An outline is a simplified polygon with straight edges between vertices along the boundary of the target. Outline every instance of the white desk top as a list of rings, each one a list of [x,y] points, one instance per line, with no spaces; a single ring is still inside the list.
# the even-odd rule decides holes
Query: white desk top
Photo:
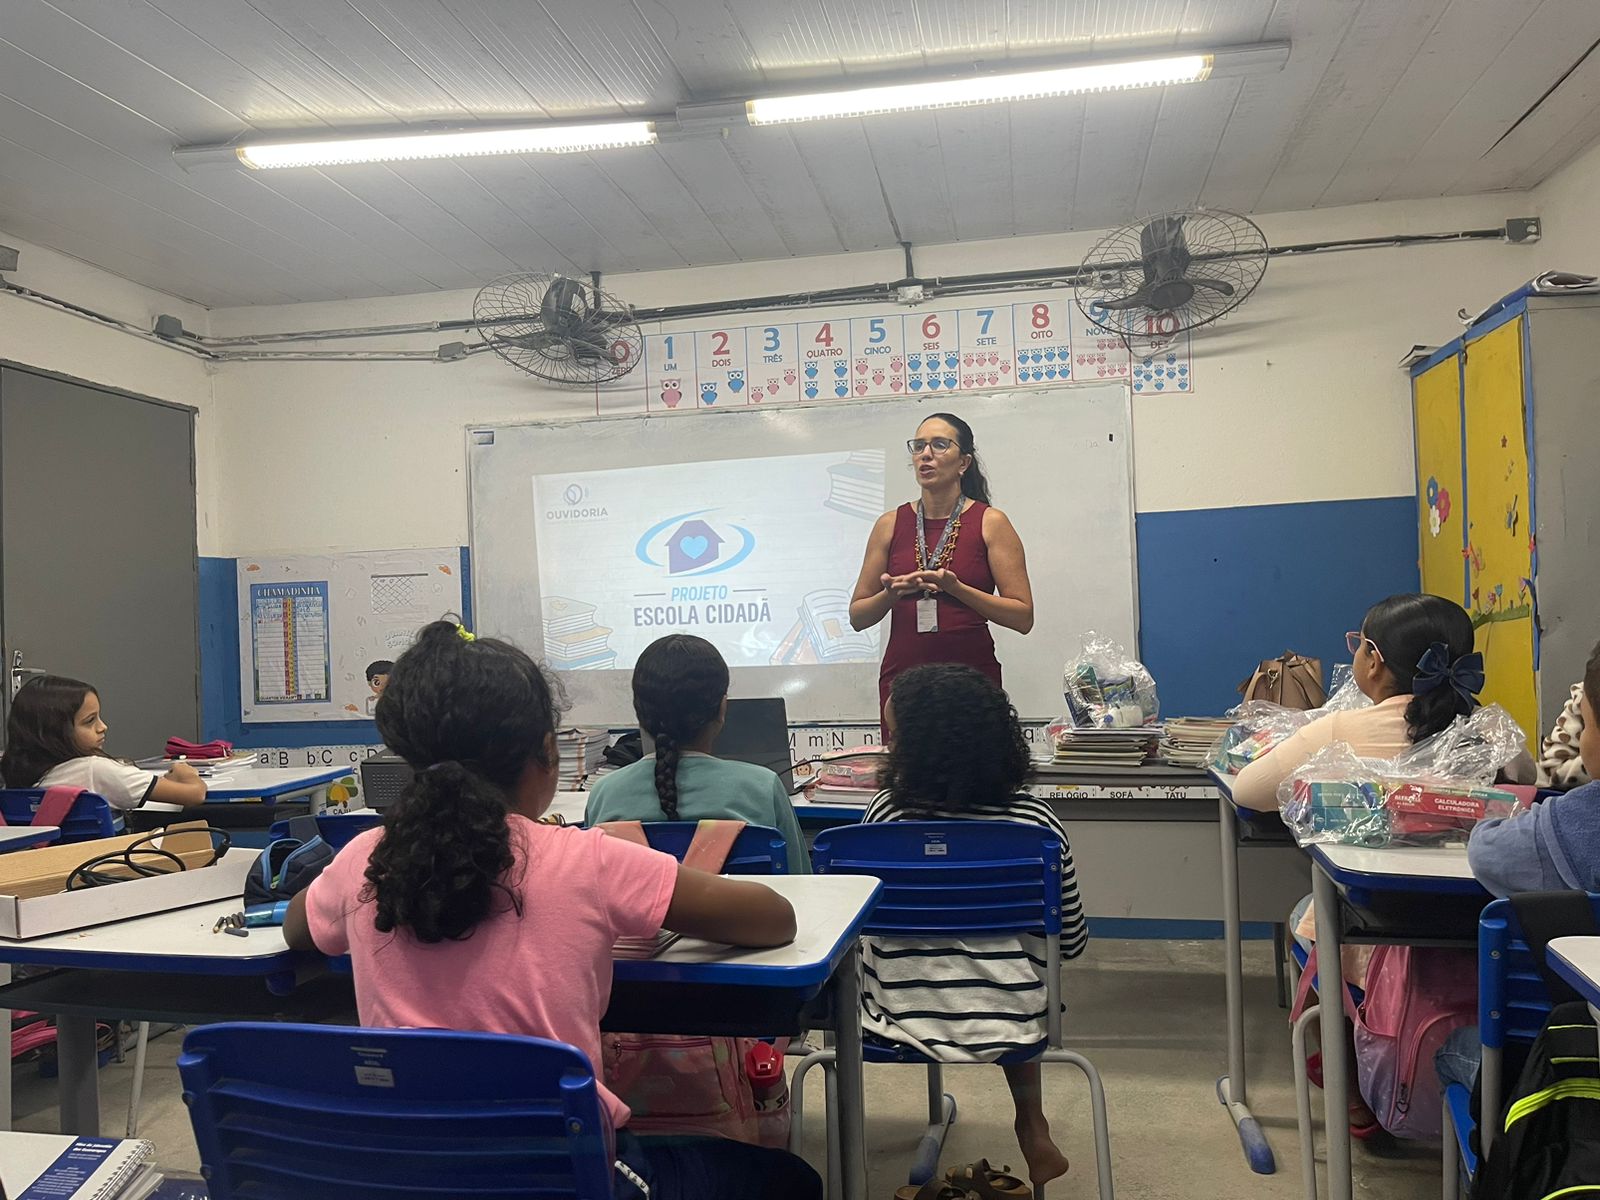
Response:
[[[1421,877],[1445,880],[1473,880],[1473,874],[1469,865],[1465,846],[1368,848],[1333,844],[1319,844],[1308,849],[1339,871],[1371,875]]]
[[[254,928],[246,938],[211,931],[219,916],[241,910],[240,900],[229,899],[23,942],[0,942],[0,961],[39,962],[82,967],[160,969],[148,960],[183,960],[164,969],[193,969],[200,973],[236,973],[243,964],[284,958],[289,952],[279,927]],[[687,974],[701,977],[706,966],[768,969],[767,976],[818,968],[830,960],[847,931],[860,924],[863,912],[880,886],[876,879],[850,876],[777,876],[758,879],[790,899],[797,913],[797,939],[787,946],[760,950],[735,948],[682,937],[652,960],[618,960],[617,978],[658,979]],[[136,957],[143,962],[117,961]]]
[[[6,826],[0,828],[0,852],[14,845],[24,845],[42,838],[53,840],[60,831],[58,826]]]
[[[1569,936],[1554,939],[1549,942],[1547,950],[1552,968],[1578,991],[1590,1005],[1600,1004],[1600,936]]]
[[[584,821],[586,806],[591,793],[579,791],[558,791],[545,815],[560,815],[568,825],[581,825]]]
[[[301,791],[307,791],[355,773],[357,769],[354,765],[280,768],[263,766],[254,762],[218,768],[213,775],[206,778],[208,798],[218,800],[263,797],[276,797]]]

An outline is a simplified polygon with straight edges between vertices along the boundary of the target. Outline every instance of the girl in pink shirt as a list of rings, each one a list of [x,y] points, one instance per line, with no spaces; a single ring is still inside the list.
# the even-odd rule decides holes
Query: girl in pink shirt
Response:
[[[394,666],[375,714],[383,741],[416,769],[412,782],[378,828],[356,837],[292,904],[285,923],[285,938],[296,949],[351,956],[360,1021],[368,1026],[452,1028],[544,1037],[573,1045],[600,1063],[599,1021],[610,1002],[613,945],[621,938],[651,937],[663,928],[730,945],[766,948],[793,940],[796,919],[787,900],[762,885],[686,869],[670,856],[590,830],[539,824],[557,788],[559,710],[548,679],[526,654],[506,642],[475,638],[457,625],[436,621]],[[600,1097],[617,1131],[617,1155],[650,1186],[654,1200],[729,1200],[750,1195],[754,1180],[766,1198],[821,1200],[821,1180],[806,1163],[784,1152],[713,1138],[645,1139],[627,1134],[628,1108],[599,1083]]]

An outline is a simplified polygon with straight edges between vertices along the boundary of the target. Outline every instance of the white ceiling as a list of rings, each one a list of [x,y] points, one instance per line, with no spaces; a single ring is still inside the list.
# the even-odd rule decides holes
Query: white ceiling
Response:
[[[0,0],[0,227],[139,282],[216,307],[469,288],[511,269],[621,272],[1102,227],[1197,202],[1253,212],[1532,186],[1600,135],[1600,51],[1600,3],[1588,0],[588,0]],[[1290,40],[1292,56],[1282,72],[1155,90],[732,132],[730,137],[574,156],[499,158],[272,172],[214,169],[186,173],[170,156],[174,145],[228,141],[249,132],[666,113],[682,103],[784,90],[869,73],[1075,53]]]

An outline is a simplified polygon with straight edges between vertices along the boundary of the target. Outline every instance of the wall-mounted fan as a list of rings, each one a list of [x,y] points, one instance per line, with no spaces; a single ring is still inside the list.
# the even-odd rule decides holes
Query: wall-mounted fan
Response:
[[[555,384],[590,385],[619,378],[635,368],[642,358],[643,335],[630,309],[594,284],[557,275],[520,273],[499,277],[483,287],[474,299],[473,318],[482,339],[500,356],[519,369]]]
[[[1077,305],[1092,323],[1129,341],[1168,336],[1212,322],[1243,302],[1261,281],[1269,254],[1266,237],[1254,222],[1230,211],[1201,209],[1167,214],[1113,231],[1098,242],[1084,259],[1076,288]]]

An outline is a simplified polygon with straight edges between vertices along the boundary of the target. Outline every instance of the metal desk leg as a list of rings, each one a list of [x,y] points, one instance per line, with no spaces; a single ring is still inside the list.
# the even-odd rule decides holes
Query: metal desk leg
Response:
[[[12,1024],[12,1013],[9,1009],[0,1008],[0,1028],[6,1039],[7,1059],[3,1069],[0,1069],[0,1132],[13,1130],[12,1069],[10,1055],[10,1043]],[[0,963],[0,987],[11,982],[12,966],[8,963]]]
[[[1317,982],[1319,997],[1329,1200],[1352,1200],[1351,1149],[1349,1130],[1346,1027],[1344,1006],[1345,980],[1343,976],[1338,896],[1333,881],[1314,860],[1312,870],[1317,952]]]
[[[866,1200],[865,1117],[861,1020],[860,954],[858,946],[853,948],[835,971],[831,980],[836,1058],[835,1070],[838,1099],[837,1112],[829,1117],[838,1121],[843,1200]]]
[[[1225,975],[1227,1014],[1228,1073],[1217,1081],[1217,1095],[1236,1127],[1249,1167],[1257,1174],[1274,1174],[1276,1169],[1274,1155],[1260,1124],[1248,1107],[1244,1039],[1242,945],[1238,866],[1237,817],[1231,801],[1219,796],[1219,820],[1225,944]]]
[[[57,1032],[59,1115],[60,1133],[94,1137],[100,1133],[96,1023],[93,1017],[60,1015],[56,1019]]]

